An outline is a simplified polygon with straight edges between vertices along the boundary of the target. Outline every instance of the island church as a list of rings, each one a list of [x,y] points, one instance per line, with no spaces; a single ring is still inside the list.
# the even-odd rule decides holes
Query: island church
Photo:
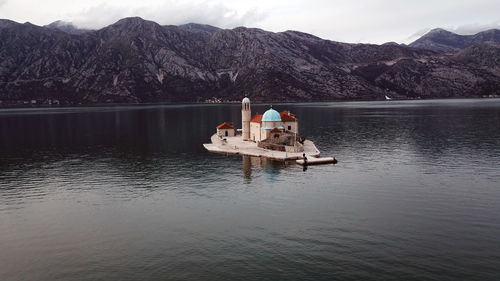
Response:
[[[272,107],[263,114],[258,114],[251,117],[251,104],[249,98],[245,97],[242,101],[242,127],[241,132],[243,141],[261,142],[265,140],[275,139],[276,140],[280,139],[285,136],[293,137],[293,141],[295,142],[298,134],[298,119],[293,114],[288,111],[284,111],[280,113],[272,108]],[[222,138],[235,136],[234,122],[225,122],[217,126],[217,135]]]
[[[261,115],[257,114],[252,117],[251,104],[249,99],[246,96],[242,101],[241,109],[242,115],[242,128],[235,131],[234,122],[225,122],[217,126],[217,132],[211,136],[211,143],[202,144],[208,151],[212,152],[228,154],[237,154],[255,157],[264,157],[273,159],[284,160],[294,159],[299,164],[304,165],[330,163],[335,163],[335,158],[331,157],[323,158],[319,158],[320,153],[312,141],[298,135],[299,131],[298,120],[296,116],[288,111],[278,112],[271,107]]]

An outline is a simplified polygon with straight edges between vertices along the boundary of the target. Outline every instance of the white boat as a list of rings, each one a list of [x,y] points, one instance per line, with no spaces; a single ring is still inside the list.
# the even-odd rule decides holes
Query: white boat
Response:
[[[388,100],[392,100],[392,98],[391,98],[386,95],[385,94],[385,99]]]

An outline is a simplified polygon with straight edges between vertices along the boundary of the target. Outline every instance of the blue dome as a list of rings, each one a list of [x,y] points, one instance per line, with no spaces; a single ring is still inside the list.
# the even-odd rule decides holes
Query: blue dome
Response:
[[[275,110],[271,108],[264,113],[262,117],[262,122],[282,122],[280,114]]]
[[[250,102],[249,98],[245,97],[242,101],[242,103],[250,103]]]

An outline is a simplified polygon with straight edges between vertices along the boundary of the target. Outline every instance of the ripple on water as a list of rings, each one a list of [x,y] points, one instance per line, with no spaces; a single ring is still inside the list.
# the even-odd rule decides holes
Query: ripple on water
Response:
[[[300,104],[277,105],[299,114],[302,134],[315,142],[324,156],[335,156],[340,162],[336,165],[301,167],[294,164],[206,153],[200,144],[208,140],[215,124],[238,117],[239,105],[195,106],[158,106],[36,110],[0,111],[0,275],[7,280],[156,280],[168,279],[355,280],[496,280],[500,266],[500,219],[499,184],[500,180],[500,103],[496,101],[446,101]]]

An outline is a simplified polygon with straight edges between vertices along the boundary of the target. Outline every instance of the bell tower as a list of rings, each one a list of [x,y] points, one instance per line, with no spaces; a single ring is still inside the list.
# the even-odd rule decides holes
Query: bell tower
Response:
[[[244,141],[249,140],[250,140],[250,128],[251,110],[250,101],[246,96],[242,101],[242,137]]]

